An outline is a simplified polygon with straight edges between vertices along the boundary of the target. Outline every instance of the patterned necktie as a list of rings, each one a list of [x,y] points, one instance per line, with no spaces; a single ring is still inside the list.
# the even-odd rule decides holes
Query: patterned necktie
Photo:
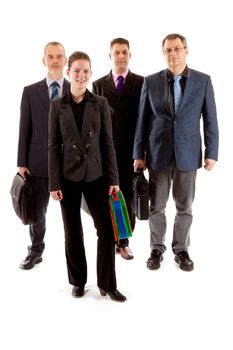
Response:
[[[182,96],[182,92],[181,88],[180,83],[181,76],[175,75],[173,76],[174,84],[174,100],[175,110],[175,114],[176,114],[180,104]]]
[[[51,85],[51,98],[50,96],[51,101],[57,100],[59,97],[58,89],[59,85],[55,80]]]
[[[118,75],[117,82],[117,88],[116,86],[117,90],[119,96],[120,95],[123,89],[123,87],[124,77],[120,75],[119,77]]]

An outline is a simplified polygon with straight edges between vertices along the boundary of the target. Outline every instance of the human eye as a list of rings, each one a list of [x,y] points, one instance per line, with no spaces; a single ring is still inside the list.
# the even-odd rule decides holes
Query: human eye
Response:
[[[168,54],[169,54],[173,51],[172,50],[171,48],[167,48],[166,50],[165,48],[165,53]]]

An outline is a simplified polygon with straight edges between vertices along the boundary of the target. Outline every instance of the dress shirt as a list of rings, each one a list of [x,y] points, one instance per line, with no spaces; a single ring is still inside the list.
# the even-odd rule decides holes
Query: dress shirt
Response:
[[[63,77],[58,80],[55,81],[57,82],[59,86],[58,87],[58,93],[60,98],[63,94],[63,87],[64,77]],[[55,80],[54,80],[47,76],[46,79],[46,83],[48,87],[48,92],[50,97],[51,95],[52,90],[51,85]]]
[[[127,71],[121,74],[118,74],[113,71],[112,70],[112,75],[114,82],[116,88],[117,86],[118,81],[117,80],[119,76],[123,76],[124,78],[124,83],[126,78],[126,77],[128,73],[128,69]]]
[[[174,114],[174,82],[173,78],[174,74],[169,70],[167,68],[167,76],[169,87],[169,102],[171,110]],[[186,82],[186,80],[190,75],[189,69],[187,65],[184,70],[181,74],[178,74],[183,77],[180,79],[180,83],[182,92],[182,96],[183,96]]]

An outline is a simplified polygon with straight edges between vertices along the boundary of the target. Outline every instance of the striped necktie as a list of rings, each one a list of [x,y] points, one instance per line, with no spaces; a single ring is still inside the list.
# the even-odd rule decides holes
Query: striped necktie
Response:
[[[116,88],[117,88],[118,95],[120,95],[123,89],[123,87],[124,77],[120,75],[121,76],[118,76],[117,80],[117,84]]]
[[[182,97],[182,92],[180,84],[180,80],[182,76],[175,75],[173,76],[174,84],[174,100],[175,110],[175,114],[176,114],[180,104]]]
[[[50,86],[51,86],[51,98],[50,96],[51,101],[57,100],[59,97],[58,89],[59,85],[55,80]]]

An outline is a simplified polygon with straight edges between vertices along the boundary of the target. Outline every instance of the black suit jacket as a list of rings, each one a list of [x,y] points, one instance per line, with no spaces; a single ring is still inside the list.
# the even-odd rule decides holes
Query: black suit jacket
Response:
[[[83,116],[82,130],[80,134],[76,125],[68,93],[58,100],[51,103],[49,118],[49,190],[54,191],[62,188],[62,178],[77,182],[84,181],[88,182],[93,181],[103,175],[104,175],[109,185],[118,185],[119,183],[115,151],[112,136],[112,130],[110,112],[106,99],[102,97],[94,95],[87,90],[86,101]]]
[[[39,177],[48,177],[48,117],[50,104],[50,100],[48,92],[48,88],[46,83],[46,79],[43,80],[28,86],[24,87],[21,103],[19,133],[17,166],[22,167],[28,167],[31,173],[31,175]],[[63,94],[69,89],[69,82],[64,79],[63,88]]]
[[[132,158],[134,137],[137,119],[141,88],[143,83],[143,77],[129,71],[123,86],[122,94],[119,97],[111,73],[93,82],[93,93],[106,97],[111,110],[114,143],[118,162],[119,172],[124,171],[125,165],[133,173],[133,163]]]

